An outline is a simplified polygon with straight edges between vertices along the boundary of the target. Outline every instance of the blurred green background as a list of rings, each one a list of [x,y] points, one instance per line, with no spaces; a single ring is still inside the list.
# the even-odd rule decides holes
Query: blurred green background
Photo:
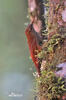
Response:
[[[27,0],[0,0],[0,100],[32,100],[33,98],[31,89],[33,84],[32,85],[33,80],[32,71],[30,71],[31,68],[29,67],[33,66],[32,62],[29,58],[29,52],[27,44],[27,40],[25,34],[25,27],[24,23],[28,21],[26,17],[27,15]],[[24,96],[18,97],[19,96],[15,97],[13,96],[9,97],[10,93],[11,94],[13,93],[17,95],[17,94],[21,94]]]

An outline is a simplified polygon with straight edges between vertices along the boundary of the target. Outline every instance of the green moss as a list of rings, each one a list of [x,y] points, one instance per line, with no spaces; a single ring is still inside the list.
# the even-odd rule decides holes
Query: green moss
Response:
[[[60,57],[61,58],[63,59],[61,55],[62,54],[63,56],[62,52],[60,55],[59,52],[62,48],[65,40],[66,39],[58,34],[54,34],[56,35],[53,35],[51,39],[47,42],[43,49],[38,55],[38,56],[40,59],[44,59],[46,62],[47,63],[43,66],[44,68],[45,69],[41,71],[41,77],[37,78],[36,77],[36,81],[37,85],[36,85],[38,88],[40,95],[41,97],[41,95],[48,100],[52,100],[52,98],[58,98],[59,95],[61,97],[62,96],[65,91],[66,93],[66,88],[64,86],[64,82],[62,78],[61,77],[57,77],[54,72],[57,70],[56,65],[60,63],[61,61]]]
[[[55,77],[57,76],[53,73],[55,72],[50,71],[50,69],[42,71],[42,76],[36,79],[36,80],[38,84],[37,85],[39,89],[40,89],[39,92],[40,92],[40,96],[43,95],[43,97],[49,100],[52,100],[52,98],[55,98],[61,95],[61,97],[63,93],[66,92],[66,90],[64,86],[64,82],[61,77]],[[39,88],[39,87],[40,87],[41,88]]]

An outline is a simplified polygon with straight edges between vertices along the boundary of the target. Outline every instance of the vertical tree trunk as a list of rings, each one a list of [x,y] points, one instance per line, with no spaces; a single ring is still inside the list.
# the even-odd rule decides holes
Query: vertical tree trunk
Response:
[[[66,38],[66,0],[49,0],[49,9],[48,22],[48,29],[49,35],[48,36],[48,40],[52,38],[53,35],[59,33],[57,34],[64,35]],[[55,100],[65,100],[66,100],[66,93],[62,96],[63,97]],[[66,48],[66,41],[65,39],[65,43],[63,48]],[[44,100],[46,98],[41,97],[40,100]],[[66,63],[66,58],[65,61]],[[52,99],[54,100],[56,99]],[[66,69],[65,68],[65,70],[66,70]]]
[[[49,11],[49,17],[48,21],[49,27],[48,26],[49,30],[49,37],[50,39],[52,35],[56,33],[62,34],[60,35],[66,34],[66,1],[64,0],[49,0],[49,8],[50,6]]]

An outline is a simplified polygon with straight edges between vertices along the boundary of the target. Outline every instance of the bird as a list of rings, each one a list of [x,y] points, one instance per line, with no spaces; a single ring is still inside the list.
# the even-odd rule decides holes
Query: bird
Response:
[[[37,51],[40,52],[41,50],[41,45],[40,45],[42,41],[41,37],[39,36],[37,32],[36,33],[33,27],[33,24],[29,24],[27,28],[26,29],[25,33],[26,35],[29,48],[30,53],[32,60],[34,63],[38,73],[39,76],[40,74],[40,63],[37,56],[35,55],[37,55]]]
[[[28,5],[29,11],[28,11],[30,16],[29,20],[30,18],[30,23],[27,27],[25,31],[25,32],[27,39],[28,44],[30,53],[32,60],[34,63],[37,70],[39,76],[41,74],[40,69],[40,65],[41,65],[39,60],[37,56],[37,53],[41,51],[42,47],[42,45],[43,39],[41,29],[42,31],[43,25],[44,23],[45,25],[44,21],[44,17],[42,16],[44,13],[44,9],[43,0],[28,0]]]

